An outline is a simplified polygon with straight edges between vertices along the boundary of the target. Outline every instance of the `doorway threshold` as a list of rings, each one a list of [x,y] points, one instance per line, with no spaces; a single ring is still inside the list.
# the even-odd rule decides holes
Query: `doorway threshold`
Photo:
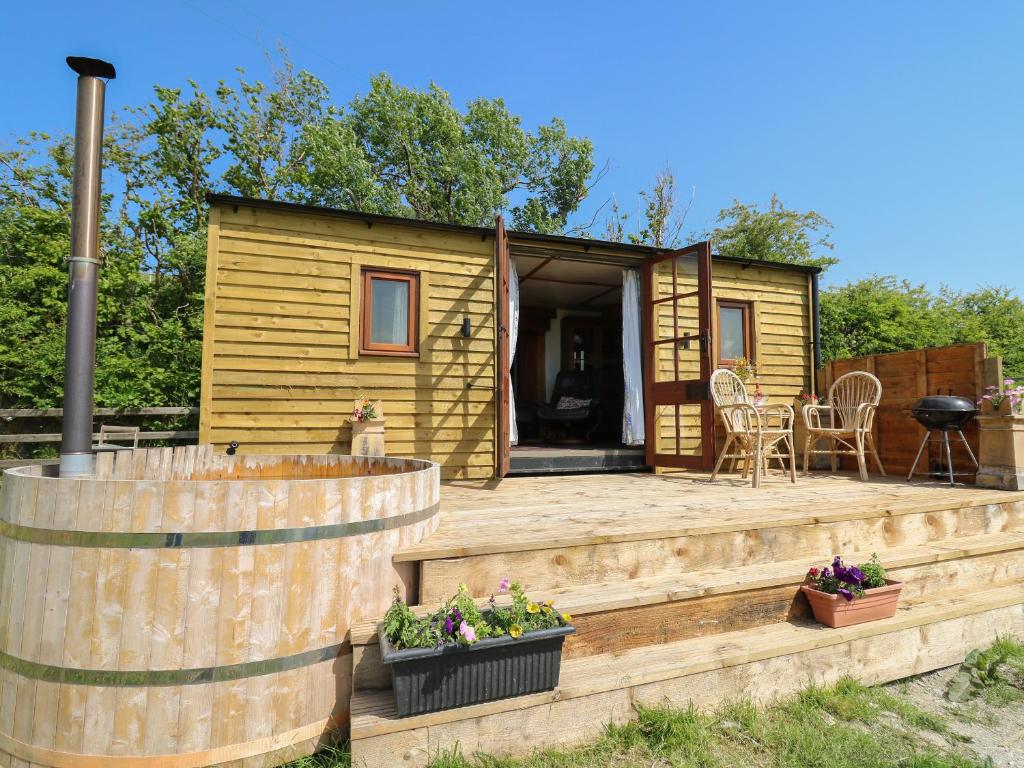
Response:
[[[610,446],[612,447],[561,445],[539,446],[514,446],[511,451],[510,474],[588,473],[601,472],[641,472],[649,469],[643,447]]]

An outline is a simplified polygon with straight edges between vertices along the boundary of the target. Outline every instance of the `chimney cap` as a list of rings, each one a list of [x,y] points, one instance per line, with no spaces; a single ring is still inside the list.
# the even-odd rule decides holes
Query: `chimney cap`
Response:
[[[85,57],[67,56],[66,61],[71,69],[81,76],[89,76],[110,79],[116,78],[116,74],[114,66],[108,62],[98,59]]]

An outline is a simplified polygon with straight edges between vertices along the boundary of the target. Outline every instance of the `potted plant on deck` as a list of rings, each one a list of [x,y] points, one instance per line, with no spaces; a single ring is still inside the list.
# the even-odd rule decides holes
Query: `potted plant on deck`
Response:
[[[373,402],[364,395],[355,400],[350,419],[352,426],[351,454],[367,456],[386,456],[385,450],[384,433],[385,421],[380,401]]]
[[[902,583],[886,578],[886,572],[874,553],[870,560],[858,567],[844,565],[840,556],[836,556],[831,566],[809,569],[806,582],[800,590],[808,597],[815,620],[830,627],[842,627],[894,616]]]
[[[520,585],[503,579],[499,591],[511,594],[511,605],[499,606],[493,595],[486,609],[480,610],[464,586],[438,610],[426,616],[417,616],[397,595],[378,630],[383,663],[391,666],[396,715],[403,717],[553,689],[558,683],[562,646],[565,637],[575,631],[568,615],[557,611],[551,602],[537,603],[529,601]]]
[[[751,396],[753,404],[756,406],[764,405],[767,401],[767,397],[763,392],[760,385],[760,378],[761,372],[757,363],[744,357],[740,357],[732,364],[732,370],[745,385],[752,381],[754,386],[754,392]]]
[[[1012,490],[1024,490],[1024,385],[1010,378],[1003,380],[1001,387],[989,386],[979,402],[981,412],[977,417],[979,428],[979,469],[976,482],[979,486]]]

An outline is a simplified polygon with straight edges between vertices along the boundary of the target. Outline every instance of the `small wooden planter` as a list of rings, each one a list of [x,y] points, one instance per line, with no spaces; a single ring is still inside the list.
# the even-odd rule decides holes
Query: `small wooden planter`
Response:
[[[809,600],[814,617],[817,621],[830,627],[837,628],[893,617],[896,611],[899,594],[902,588],[902,582],[887,580],[886,586],[865,590],[864,597],[857,597],[848,601],[843,596],[822,592],[809,585],[802,585],[801,590]]]
[[[1002,410],[994,412],[989,405],[977,418],[979,429],[979,470],[977,476],[977,486],[995,488],[1007,490],[1024,490],[1024,415],[1008,413],[1008,404],[1004,401]]]
[[[385,419],[376,419],[367,421],[352,423],[352,437],[351,454],[356,455],[376,457],[382,457],[386,455],[385,446]]]
[[[395,708],[399,718],[555,689],[558,683],[563,642],[566,636],[575,632],[572,624],[528,632],[516,639],[509,636],[483,639],[469,646],[450,644],[437,648],[394,649],[381,627],[379,637],[383,663],[391,665]]]

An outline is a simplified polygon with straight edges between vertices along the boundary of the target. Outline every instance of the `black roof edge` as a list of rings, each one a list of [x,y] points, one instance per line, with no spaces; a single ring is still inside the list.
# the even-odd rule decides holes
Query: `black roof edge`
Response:
[[[482,237],[493,236],[494,230],[490,228],[399,217],[305,204],[208,192],[204,198],[209,205],[219,204],[314,214],[373,223],[379,223],[477,235]],[[597,239],[554,235],[514,230],[509,230],[508,235],[518,240],[528,240],[543,243],[570,243],[585,248],[598,247],[640,254],[656,255],[667,253],[670,249],[636,244],[607,241]],[[820,267],[754,259],[746,259],[713,254],[714,260],[747,265],[814,273],[821,273]]]

